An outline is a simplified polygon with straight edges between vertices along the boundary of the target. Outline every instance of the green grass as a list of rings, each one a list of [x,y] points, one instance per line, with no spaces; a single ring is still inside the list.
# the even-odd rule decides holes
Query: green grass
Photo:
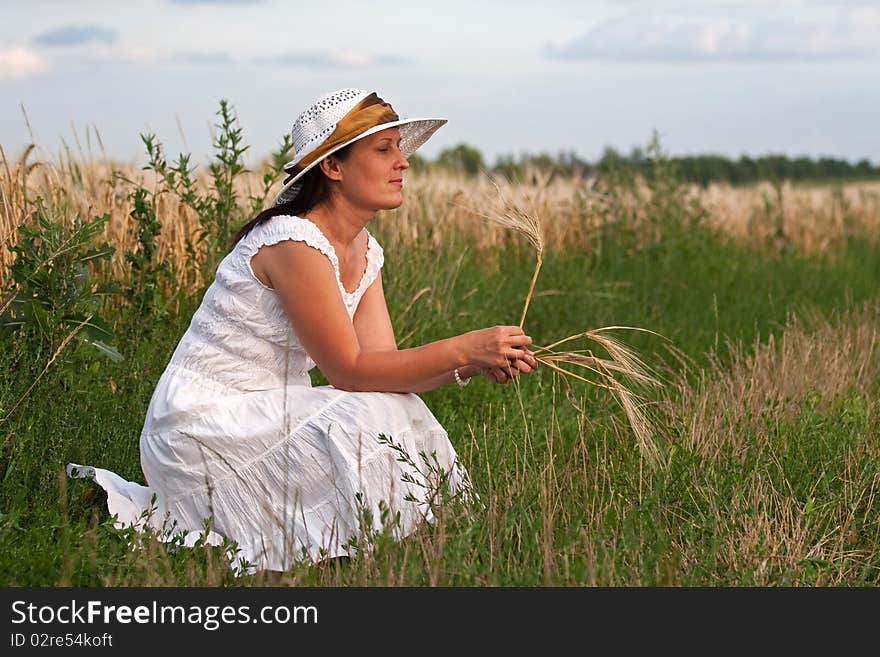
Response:
[[[293,584],[514,585],[877,585],[880,581],[880,512],[876,503],[880,452],[877,390],[854,389],[828,404],[806,395],[793,417],[760,408],[741,428],[745,448],[706,455],[687,450],[678,439],[685,426],[679,416],[661,417],[665,463],[653,470],[641,459],[616,403],[590,387],[574,386],[571,401],[546,367],[513,386],[496,386],[480,379],[464,390],[453,385],[421,395],[448,432],[486,507],[468,514],[457,506],[404,542],[379,541],[374,552],[350,563],[322,568],[296,567],[284,580]],[[148,323],[129,318],[120,327],[119,349],[127,360],[93,364],[71,352],[69,364],[53,367],[0,428],[0,582],[6,585],[201,584],[247,585],[264,581],[258,577],[233,578],[209,549],[183,550],[168,556],[155,543],[135,552],[110,526],[103,497],[95,485],[58,476],[67,462],[90,463],[142,483],[137,440],[152,390],[199,300],[194,297],[179,315]],[[806,257],[790,252],[779,254],[728,244],[701,230],[681,231],[643,250],[609,233],[598,249],[547,254],[525,327],[538,345],[610,324],[644,327],[664,335],[671,342],[646,334],[620,334],[671,382],[682,370],[667,348],[670,344],[705,367],[714,350],[724,363],[729,342],[753,343],[781,333],[789,317],[815,311],[828,316],[875,298],[880,272],[880,252],[875,245],[854,239],[842,253]],[[492,324],[517,324],[534,264],[528,253],[476,253],[465,240],[450,235],[444,248],[386,249],[385,288],[397,335],[404,348]],[[41,361],[0,382],[0,403],[9,409],[44,365]],[[653,398],[676,400],[672,383]],[[431,287],[401,316],[414,294]]]

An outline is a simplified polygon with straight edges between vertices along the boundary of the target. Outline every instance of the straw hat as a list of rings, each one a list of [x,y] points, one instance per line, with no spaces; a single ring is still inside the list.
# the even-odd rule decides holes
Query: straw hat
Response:
[[[363,89],[345,88],[328,93],[322,96],[296,119],[291,132],[295,158],[283,166],[288,175],[275,201],[277,205],[293,200],[300,191],[302,176],[315,166],[325,157],[366,136],[391,127],[399,127],[401,139],[400,150],[408,158],[440,127],[448,121],[444,118],[418,118],[400,119],[389,104],[385,102],[374,93]]]

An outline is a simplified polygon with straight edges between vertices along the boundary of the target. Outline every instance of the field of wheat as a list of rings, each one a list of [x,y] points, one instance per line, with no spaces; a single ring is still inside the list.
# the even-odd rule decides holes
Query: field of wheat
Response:
[[[151,392],[209,281],[228,234],[201,237],[216,228],[188,201],[155,172],[99,159],[39,159],[31,148],[16,160],[0,157],[0,287],[4,311],[16,296],[42,308],[66,309],[74,319],[52,329],[51,316],[29,315],[0,332],[0,364],[8,374],[0,384],[0,582],[4,585],[493,585],[876,586],[880,581],[880,386],[880,183],[806,187],[768,183],[747,187],[688,187],[668,172],[652,180],[560,179],[535,171],[518,184],[433,170],[408,175],[401,209],[378,214],[371,229],[385,247],[385,290],[400,349],[486,326],[521,321],[539,345],[593,327],[623,325],[650,329],[626,338],[663,381],[640,401],[658,454],[650,460],[640,448],[626,414],[609,391],[573,383],[547,367],[509,386],[448,386],[424,394],[474,479],[483,507],[437,509],[437,521],[401,543],[376,537],[374,547],[348,564],[314,568],[305,563],[269,581],[264,574],[234,577],[223,554],[205,545],[189,551],[115,528],[100,494],[88,482],[67,480],[65,463],[94,463],[141,482],[137,439]],[[27,260],[13,276],[14,246],[38,215],[61,236],[79,219],[107,216],[93,242],[108,242],[114,251],[69,261],[74,286],[31,285],[38,275],[51,283],[65,261],[54,253],[40,261],[40,237],[28,242]],[[271,200],[278,186],[268,163],[229,177],[233,229]],[[540,219],[545,250],[533,297],[535,252],[528,239],[484,218],[502,213],[511,204]],[[116,361],[72,333],[80,303],[114,329]],[[210,199],[217,179],[200,167],[193,174],[195,193]],[[100,299],[89,299],[79,280],[94,286],[115,283]],[[154,218],[162,227],[154,237],[144,230]]]
[[[451,172],[409,173],[407,180],[407,203],[397,210],[381,213],[376,221],[385,237],[395,245],[410,245],[424,241],[437,245],[450,233],[467,235],[477,248],[491,248],[507,241],[508,235],[504,229],[481,221],[478,215],[501,212],[504,198],[531,209],[542,221],[548,250],[571,248],[589,253],[594,233],[604,224],[625,221],[636,227],[649,221],[645,214],[652,191],[639,181],[624,190],[615,190],[614,203],[609,202],[609,191],[603,180],[550,177],[538,171],[527,177],[528,182],[514,184],[487,176],[469,177]],[[744,187],[714,184],[706,188],[691,186],[686,195],[705,208],[707,224],[739,243],[782,248],[787,245],[806,253],[823,252],[845,243],[850,236],[880,236],[880,182],[808,187],[765,183]],[[121,276],[125,254],[137,240],[131,218],[130,180],[153,191],[159,188],[155,173],[103,160],[75,161],[68,158],[35,159],[31,147],[12,163],[0,152],[0,243],[7,244],[14,238],[18,225],[27,218],[38,196],[71,218],[77,215],[110,215],[103,237],[115,248],[114,273]],[[157,194],[155,212],[163,228],[158,243],[161,259],[174,262],[182,273],[188,266],[187,241],[200,226],[194,211],[173,194]],[[236,191],[243,198],[263,198],[266,207],[281,185],[276,182],[265,195],[262,180],[267,168],[264,164],[235,178]],[[205,191],[211,186],[204,166],[195,178]],[[0,270],[9,265],[12,255],[5,248],[0,253]]]

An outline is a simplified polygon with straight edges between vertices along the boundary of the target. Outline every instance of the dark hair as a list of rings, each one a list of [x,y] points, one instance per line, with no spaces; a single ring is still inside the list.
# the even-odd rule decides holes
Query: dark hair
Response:
[[[273,206],[261,212],[241,227],[231,240],[232,248],[255,227],[278,215],[300,215],[306,213],[327,197],[329,187],[327,183],[328,179],[324,174],[319,165],[316,165],[301,177],[301,189],[294,199],[279,205]],[[331,154],[341,160],[345,159],[350,153],[352,143]]]

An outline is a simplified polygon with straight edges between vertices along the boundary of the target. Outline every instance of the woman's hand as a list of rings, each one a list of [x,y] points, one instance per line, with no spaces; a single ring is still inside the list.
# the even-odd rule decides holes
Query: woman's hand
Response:
[[[483,369],[506,369],[524,356],[522,349],[533,341],[517,326],[497,326],[473,331],[461,335],[459,339],[464,342],[463,349],[469,363]]]
[[[509,360],[506,366],[501,367],[483,368],[481,374],[491,381],[502,385],[510,383],[517,376],[531,372],[539,367],[539,363],[532,352],[522,347],[520,356],[513,360]]]

